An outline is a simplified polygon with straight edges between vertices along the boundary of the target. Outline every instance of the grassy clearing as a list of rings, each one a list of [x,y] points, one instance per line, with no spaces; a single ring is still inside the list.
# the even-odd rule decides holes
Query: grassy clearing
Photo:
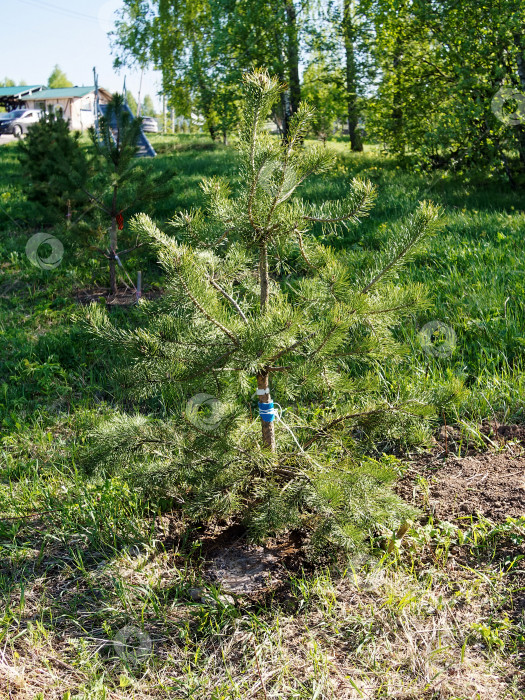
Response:
[[[524,626],[522,611],[525,522],[522,518],[495,526],[476,518],[457,527],[441,524],[416,525],[386,554],[343,570],[297,574],[288,593],[254,603],[240,598],[233,606],[203,581],[199,544],[191,538],[176,547],[169,543],[170,503],[143,501],[124,477],[91,481],[77,467],[86,429],[111,412],[120,391],[108,378],[117,358],[103,356],[71,327],[75,288],[105,284],[104,262],[82,251],[83,242],[64,240],[65,258],[57,269],[44,272],[30,265],[23,248],[37,227],[21,194],[22,173],[17,170],[14,144],[0,147],[0,333],[3,351],[0,358],[0,597],[0,697],[53,699],[152,698],[457,698],[522,698]],[[401,367],[386,367],[378,376],[387,395],[410,392],[430,395],[437,405],[436,419],[454,423],[470,438],[481,418],[523,422],[525,383],[523,370],[525,265],[524,261],[525,199],[489,175],[449,174],[444,179],[405,171],[373,149],[352,156],[338,143],[339,165],[328,182],[313,181],[304,196],[320,200],[340,194],[351,175],[366,175],[379,186],[379,198],[371,217],[334,244],[351,250],[351,263],[358,272],[397,230],[389,223],[410,212],[418,199],[428,197],[444,206],[444,230],[402,275],[427,286],[433,305],[427,314],[397,331],[411,349]],[[178,209],[200,204],[199,181],[203,176],[235,172],[234,151],[201,139],[157,137],[155,168],[176,164],[172,198],[157,205],[154,215],[162,223]],[[421,326],[435,319],[453,328],[457,339],[453,353],[442,357],[424,351],[417,337]],[[146,632],[154,647],[142,658],[118,655],[113,639],[128,624]],[[141,252],[126,263],[131,274],[142,268],[147,286],[162,284],[153,260]],[[133,309],[111,312],[121,323],[133,323]],[[429,434],[411,435],[412,444],[426,444]],[[195,588],[209,589],[208,595],[194,600]]]

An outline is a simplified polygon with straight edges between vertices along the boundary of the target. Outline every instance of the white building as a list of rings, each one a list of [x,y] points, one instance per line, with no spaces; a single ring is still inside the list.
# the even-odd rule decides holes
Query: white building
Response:
[[[55,88],[44,88],[34,91],[30,94],[19,96],[18,99],[22,107],[29,109],[40,109],[47,112],[61,113],[64,119],[69,122],[70,129],[82,131],[94,125],[95,117],[95,86],[85,87]],[[111,98],[111,93],[104,89],[98,88],[99,104],[107,104]]]

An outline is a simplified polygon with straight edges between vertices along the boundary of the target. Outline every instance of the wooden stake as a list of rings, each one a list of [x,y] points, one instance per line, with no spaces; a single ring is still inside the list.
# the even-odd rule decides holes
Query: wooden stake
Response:
[[[138,303],[141,297],[142,274],[142,273],[143,272],[139,271],[138,270],[137,276],[136,297],[137,303]]]
[[[443,415],[445,431],[445,449],[446,457],[448,457],[448,430],[445,413],[443,410]]]

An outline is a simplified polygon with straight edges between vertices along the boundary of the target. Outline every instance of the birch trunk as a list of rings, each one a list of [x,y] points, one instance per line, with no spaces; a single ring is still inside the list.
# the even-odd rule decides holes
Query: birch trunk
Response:
[[[358,121],[359,115],[357,107],[357,84],[358,80],[355,53],[355,27],[352,15],[353,5],[352,0],[344,0],[343,30],[345,53],[345,61],[347,104],[347,109],[348,125],[351,150],[358,152],[363,151],[363,144],[358,129]]]

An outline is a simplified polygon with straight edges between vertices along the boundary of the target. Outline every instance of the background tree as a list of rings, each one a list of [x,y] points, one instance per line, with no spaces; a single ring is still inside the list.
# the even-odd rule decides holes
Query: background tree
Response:
[[[295,113],[298,109],[301,98],[301,88],[299,74],[299,32],[297,18],[297,10],[293,0],[284,0],[285,4],[286,28],[286,33],[287,75],[289,90],[290,107],[289,112],[287,109],[284,133],[286,139],[289,129],[289,120]]]
[[[371,43],[373,35],[371,17],[368,0],[331,0],[322,4],[320,13],[311,11],[306,32],[306,41],[311,57],[310,62],[321,62],[327,72],[326,81],[337,85],[337,95],[339,100],[341,78],[342,73],[346,104],[344,120],[348,130],[350,144],[353,151],[363,150],[362,137],[362,126],[364,95],[371,92],[374,81],[374,69],[371,53]],[[331,120],[330,109],[325,116],[322,102],[319,102],[317,119]],[[332,106],[332,99],[328,103]]]
[[[60,88],[73,87],[73,82],[69,81],[65,73],[60,68],[57,63],[50,75],[48,81],[48,88]]]
[[[341,25],[344,47],[347,114],[348,127],[351,149],[358,152],[363,150],[362,137],[358,127],[360,115],[359,102],[359,92],[363,77],[362,65],[365,52],[365,18],[360,8],[359,0],[343,0],[342,26]]]
[[[311,124],[315,136],[325,142],[332,134],[337,123],[346,121],[347,111],[347,97],[344,74],[342,69],[332,70],[326,64],[321,56],[316,56],[304,72],[303,79],[302,94],[305,100],[313,107],[315,111]]]
[[[125,0],[121,13],[121,19],[117,22],[113,37],[116,53],[115,65],[153,65],[161,69],[163,78],[163,92],[180,115],[189,119],[199,101],[200,111],[211,127],[210,133],[213,139],[214,121],[210,119],[213,85],[207,71],[207,60],[209,49],[210,6],[208,0],[173,2],[160,2],[156,0]]]
[[[208,203],[205,211],[180,212],[172,221],[178,239],[162,233],[147,216],[138,215],[133,228],[155,248],[167,276],[167,297],[157,306],[143,306],[142,327],[127,331],[115,327],[96,304],[87,311],[87,326],[96,337],[126,358],[119,382],[138,398],[156,397],[167,413],[150,417],[121,415],[97,432],[89,460],[109,470],[122,465],[150,488],[161,487],[177,498],[183,510],[192,518],[241,517],[256,540],[288,528],[307,527],[312,534],[311,545],[317,549],[357,546],[372,528],[399,523],[411,510],[387,489],[394,476],[386,466],[359,455],[355,428],[384,437],[425,415],[426,409],[419,399],[401,398],[396,405],[388,405],[373,391],[374,379],[363,370],[367,363],[400,353],[389,329],[424,302],[419,285],[402,289],[392,283],[394,272],[436,226],[437,212],[426,203],[412,215],[398,239],[392,241],[376,264],[359,279],[350,279],[344,254],[318,243],[310,232],[315,223],[331,231],[356,223],[371,207],[375,194],[371,183],[355,180],[345,198],[314,207],[294,195],[303,181],[312,174],[326,172],[334,161],[329,150],[320,146],[307,150],[301,145],[313,118],[311,108],[300,104],[284,142],[272,138],[265,129],[266,120],[283,87],[263,71],[246,76],[246,99],[240,145],[242,187],[235,197],[224,179],[212,178],[202,184]],[[199,414],[199,405],[213,394],[223,405],[210,416]],[[274,396],[287,408],[286,417],[275,421]],[[259,417],[254,419],[252,397],[256,391]]]
[[[246,0],[216,2],[209,0],[188,1],[170,0],[125,0],[113,37],[117,65],[147,62],[159,68],[163,75],[163,90],[180,115],[189,117],[194,109],[199,111],[205,119],[212,138],[224,131],[224,125],[231,123],[239,96],[238,88],[240,77],[244,71],[263,66],[267,67],[290,87],[282,94],[279,112],[279,125],[286,132],[288,120],[297,108],[300,98],[299,64],[300,60],[301,25],[298,19],[298,9],[292,0],[264,0],[260,4]]]
[[[433,131],[435,138],[434,144],[439,139],[439,154],[446,162],[459,157],[471,164],[499,163],[506,171],[512,184],[515,180],[507,162],[513,151],[518,153],[519,160],[516,164],[516,173],[525,174],[525,110],[522,110],[522,124],[509,125],[497,118],[492,109],[492,100],[500,88],[507,87],[522,91],[525,86],[522,80],[525,43],[522,30],[525,20],[525,6],[515,0],[503,0],[500,4],[477,5],[469,9],[454,4],[451,0],[443,0],[434,8],[418,7],[420,21],[430,27],[437,40],[433,63],[442,71],[434,79],[444,95],[443,107],[434,110],[435,127]],[[422,151],[427,153],[429,144],[425,139]],[[468,153],[462,152],[466,144]],[[462,139],[458,138],[461,129]]]
[[[501,87],[513,87],[519,91],[523,89],[525,45],[521,28],[525,21],[525,6],[515,0],[503,0],[499,4],[460,3],[450,0],[427,3],[422,0],[394,3],[389,0],[374,0],[370,6],[375,28],[374,57],[380,77],[377,95],[371,100],[368,119],[372,133],[384,142],[392,152],[402,155],[407,147],[422,161],[435,166],[452,165],[459,161],[465,166],[494,164],[504,170],[513,185],[515,180],[510,163],[513,153],[520,155],[513,171],[524,172],[525,157],[524,124],[510,125],[497,118],[492,107],[492,100]]]
[[[142,106],[141,111],[142,116],[149,116],[154,117],[156,112],[153,101],[150,95],[145,95]]]
[[[232,85],[225,81],[219,81],[216,85],[214,92],[208,96],[209,102],[206,112],[207,114],[206,125],[214,141],[220,134],[225,145],[228,141],[228,135],[238,127],[240,118],[239,91],[237,87]]]
[[[374,26],[373,58],[380,76],[380,80],[377,91],[370,103],[367,113],[367,124],[375,137],[388,146],[389,150],[398,156],[404,156],[408,144],[416,130],[423,131],[428,122],[424,114],[426,103],[425,97],[427,90],[425,80],[421,76],[421,72],[425,65],[422,59],[428,55],[428,43],[423,40],[418,31],[426,32],[425,28],[417,25],[412,9],[412,1],[376,0],[368,6],[372,14]],[[408,96],[409,90],[408,84],[412,79],[412,71],[414,69],[413,84],[418,86],[421,91],[418,110],[420,115],[416,120],[412,111],[407,109],[407,105],[415,106]]]
[[[137,102],[135,98],[131,92],[127,90],[126,95],[126,99],[127,103],[131,110],[134,116],[137,116]]]

